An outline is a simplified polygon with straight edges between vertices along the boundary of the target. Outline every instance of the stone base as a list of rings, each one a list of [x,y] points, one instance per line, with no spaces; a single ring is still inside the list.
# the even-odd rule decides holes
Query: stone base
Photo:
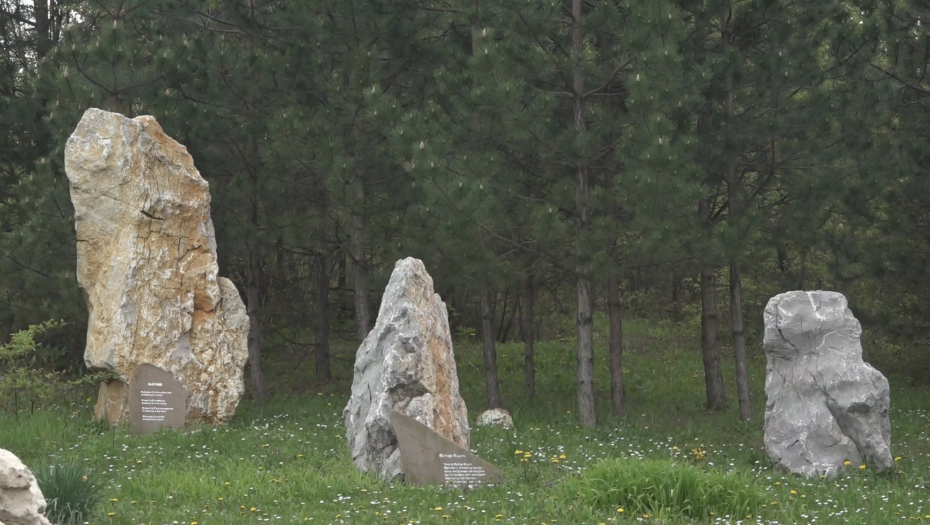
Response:
[[[128,391],[126,383],[117,379],[101,382],[96,406],[94,412],[94,420],[99,421],[104,421],[111,426],[115,424],[125,417],[128,417]]]

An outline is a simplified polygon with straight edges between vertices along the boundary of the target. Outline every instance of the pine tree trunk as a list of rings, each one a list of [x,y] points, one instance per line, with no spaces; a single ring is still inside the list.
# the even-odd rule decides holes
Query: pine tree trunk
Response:
[[[357,331],[356,338],[361,342],[366,338],[371,328],[370,309],[368,295],[368,276],[367,261],[364,248],[364,216],[358,207],[363,205],[365,198],[364,186],[358,185],[359,204],[353,212],[351,218],[352,227],[350,248],[351,252],[355,310]]]
[[[731,326],[733,338],[738,399],[741,419],[745,421],[751,419],[751,408],[749,394],[748,373],[746,363],[745,337],[742,314],[741,295],[741,284],[738,262],[735,257],[730,260],[730,286]],[[737,152],[729,150],[726,154],[725,178],[727,185],[729,212],[729,219],[731,226],[739,229],[742,209],[738,187],[737,160]],[[733,87],[732,68],[728,68],[725,73],[725,109],[727,117],[727,134],[730,135],[729,123],[735,116],[735,95]],[[731,11],[728,4],[721,17],[722,36],[724,57],[731,43]]]
[[[609,363],[611,382],[612,407],[614,417],[619,418],[625,416],[625,390],[622,367],[623,363],[622,330],[622,304],[620,298],[619,279],[616,273],[612,271],[608,276],[608,307],[610,331],[609,350]]]
[[[331,379],[331,373],[329,349],[329,299],[330,277],[329,272],[330,256],[324,245],[326,233],[325,213],[320,213],[320,226],[317,232],[317,242],[321,245],[315,259],[315,275],[316,279],[315,302],[316,331],[314,349],[314,356],[316,368],[316,379],[322,383]]]
[[[267,395],[261,353],[262,315],[261,288],[261,262],[258,243],[258,206],[253,197],[251,202],[250,227],[247,237],[247,247],[249,254],[246,291],[247,313],[249,317],[249,332],[247,341],[251,388],[253,399],[263,401]]]
[[[727,405],[718,346],[718,313],[716,301],[716,280],[713,265],[704,265],[701,269],[702,329],[702,350],[707,400],[707,407],[712,410],[724,410]]]
[[[487,285],[482,284],[479,292],[480,296],[480,306],[482,321],[483,358],[488,408],[490,409],[503,407],[499,388],[496,352],[496,339],[493,330],[493,324],[492,293]]]
[[[249,319],[249,332],[247,340],[252,398],[261,401],[266,398],[266,391],[261,351],[262,313],[260,287],[258,282],[258,273],[260,269],[258,262],[257,251],[254,246],[250,246],[249,271],[250,278],[246,288],[247,312]]]
[[[752,415],[746,358],[746,352],[745,337],[741,301],[741,279],[738,261],[733,260],[730,264],[730,288],[731,320],[736,369],[737,389],[740,412],[740,416],[743,421],[751,419]]]
[[[589,229],[588,206],[588,177],[587,168],[582,160],[575,169],[576,255],[578,260],[576,269],[577,279],[577,352],[576,356],[578,411],[581,424],[587,427],[593,427],[597,424],[596,401],[594,378],[593,333],[593,316],[594,304],[590,260],[586,244]],[[578,134],[584,133],[586,126],[584,116],[584,74],[582,62],[584,50],[583,31],[583,0],[572,0],[571,20],[572,46],[571,53],[574,64],[572,69],[573,107],[573,119]]]
[[[522,325],[523,330],[524,350],[524,392],[526,397],[530,399],[534,398],[536,386],[536,377],[534,358],[535,326],[535,293],[533,281],[533,275],[529,274],[526,278],[524,284],[524,317]]]
[[[676,321],[681,320],[682,316],[683,284],[681,274],[677,271],[673,271],[671,282],[672,308],[672,319]]]

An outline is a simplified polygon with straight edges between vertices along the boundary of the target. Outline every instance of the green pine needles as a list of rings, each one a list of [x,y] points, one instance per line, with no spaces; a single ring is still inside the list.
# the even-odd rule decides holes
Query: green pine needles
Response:
[[[54,523],[61,525],[80,524],[88,520],[94,507],[100,499],[104,483],[104,479],[79,462],[70,461],[57,464],[46,462],[39,463],[32,471],[47,502],[46,516]]]
[[[764,492],[753,477],[742,473],[724,473],[666,460],[648,459],[613,459],[602,461],[565,483],[562,489],[565,501],[571,505],[616,511],[623,514],[635,516],[644,515],[684,516],[699,519],[710,516],[725,516],[738,517],[753,515],[764,501]]]

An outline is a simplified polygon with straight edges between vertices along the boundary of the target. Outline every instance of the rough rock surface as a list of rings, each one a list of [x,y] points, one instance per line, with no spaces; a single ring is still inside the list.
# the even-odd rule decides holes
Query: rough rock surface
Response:
[[[506,429],[511,429],[514,427],[511,414],[505,409],[498,408],[496,409],[490,409],[480,414],[477,419],[476,424],[478,426],[494,426]]]
[[[403,473],[400,452],[390,418],[391,409],[395,409],[429,427],[442,436],[468,449],[470,433],[465,403],[460,394],[446,307],[433,288],[433,282],[420,259],[408,258],[397,262],[382,299],[376,324],[357,351],[351,396],[343,414],[347,430],[347,436],[354,463],[359,470],[374,473],[386,481],[393,481]]]
[[[77,277],[90,312],[84,362],[93,371],[113,371],[119,379],[102,383],[95,416],[114,424],[129,416],[126,384],[139,364],[150,363],[171,372],[189,390],[186,421],[224,422],[232,416],[244,389],[243,370],[247,357],[248,316],[238,292],[229,280],[218,277],[215,234],[210,214],[210,196],[207,182],[201,177],[185,147],[167,136],[153,117],[143,116],[133,119],[96,109],[88,109],[66,144],[65,165],[75,212],[77,239]]]
[[[777,468],[808,476],[837,474],[847,460],[857,467],[864,462],[872,470],[879,472],[891,467],[889,410],[890,394],[888,382],[882,374],[863,361],[860,342],[861,326],[848,307],[846,298],[840,293],[825,291],[793,291],[774,296],[764,310],[765,327],[764,348],[767,358],[766,391],[767,398],[764,427],[765,450]]]
[[[41,492],[34,476],[15,454],[0,448],[0,522],[9,525],[51,525],[44,515],[46,508],[46,501]]]

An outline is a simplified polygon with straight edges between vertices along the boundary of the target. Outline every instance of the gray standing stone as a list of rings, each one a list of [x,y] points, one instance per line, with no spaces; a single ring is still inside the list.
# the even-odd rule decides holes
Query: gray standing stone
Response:
[[[888,382],[882,374],[863,361],[860,342],[861,326],[848,307],[846,298],[840,293],[825,291],[793,291],[774,296],[768,303],[764,312],[765,327],[764,348],[767,357],[766,392],[767,398],[764,428],[765,450],[777,468],[808,476],[837,474],[847,460],[856,467],[863,463],[878,473],[892,466],[889,417],[890,393]]]
[[[370,472],[387,481],[393,481],[403,474],[401,455],[390,417],[392,408],[413,418],[461,447],[468,448],[470,432],[465,403],[460,394],[446,307],[433,288],[433,283],[422,262],[412,257],[397,262],[382,299],[376,324],[357,352],[351,396],[343,414],[353,461],[360,471]]]

